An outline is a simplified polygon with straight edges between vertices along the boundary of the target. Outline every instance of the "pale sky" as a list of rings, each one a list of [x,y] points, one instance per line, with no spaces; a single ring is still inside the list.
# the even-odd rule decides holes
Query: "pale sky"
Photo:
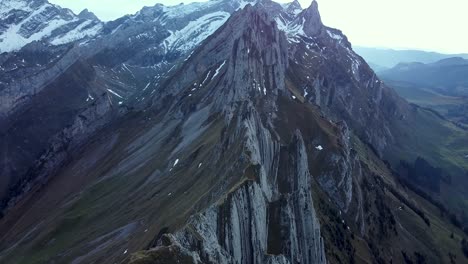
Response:
[[[343,31],[354,45],[377,47],[385,47],[401,49],[405,48],[435,51],[446,53],[468,53],[468,0],[338,0],[318,0],[323,22],[328,26],[337,28]],[[150,6],[160,3],[167,5],[175,5],[182,2],[188,3],[193,1],[173,0],[48,0],[51,2],[71,9],[78,14],[82,9],[87,8],[103,20],[112,20],[127,14],[134,14],[144,6]],[[311,0],[299,0],[304,8],[310,6]],[[289,2],[293,0],[277,0],[277,2]]]

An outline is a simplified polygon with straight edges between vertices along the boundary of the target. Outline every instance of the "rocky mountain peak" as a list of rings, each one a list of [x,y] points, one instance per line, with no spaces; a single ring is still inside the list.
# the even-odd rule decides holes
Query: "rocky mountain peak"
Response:
[[[99,21],[99,19],[94,13],[89,11],[88,9],[85,9],[81,11],[78,15],[78,17],[82,19],[93,20]]]
[[[287,54],[288,50],[286,37],[283,32],[278,29],[274,20],[265,9],[261,2],[253,6],[249,4],[243,9],[236,12],[230,17],[223,27],[219,29],[196,50],[181,70],[185,76],[174,81],[165,92],[183,99],[184,87],[189,87],[193,83],[198,83],[204,88],[210,90],[210,97],[215,98],[215,107],[219,110],[226,110],[232,103],[249,100],[255,97],[276,94],[284,88],[284,73],[288,65]],[[180,79],[188,81],[181,84]],[[211,96],[213,92],[217,96]]]
[[[271,3],[271,1],[269,0],[261,0],[263,1],[259,1],[256,3],[250,4],[250,3],[245,6],[245,10],[242,10],[237,13],[235,18],[237,19],[241,16],[247,16],[244,18],[251,19],[255,19],[260,18],[263,22],[267,23],[272,21],[272,19],[271,18],[263,7],[264,4]],[[252,22],[254,21],[249,21]],[[255,26],[257,25],[252,25]]]
[[[311,36],[315,35],[319,33],[323,27],[323,22],[322,24],[321,18],[318,7],[318,3],[314,0],[311,4],[310,7],[305,10],[304,11],[301,16],[302,16],[304,23],[304,32],[309,35]]]
[[[44,4],[49,3],[48,0],[27,0],[27,2],[35,3],[36,4],[40,5]]]
[[[298,0],[294,0],[294,1],[288,4],[286,10],[287,13],[294,14],[296,15],[302,11],[302,7],[299,2]]]
[[[249,14],[248,14],[251,20],[250,24],[252,29],[250,41],[251,49],[255,52],[253,56],[260,56],[263,69],[263,73],[260,73],[259,80],[263,80],[263,87],[262,92],[265,96],[265,89],[276,94],[276,89],[280,90],[284,88],[284,71],[286,70],[288,63],[287,55],[288,43],[285,36],[282,31],[279,30],[276,23],[269,13],[265,12],[266,11],[257,5],[252,7]]]

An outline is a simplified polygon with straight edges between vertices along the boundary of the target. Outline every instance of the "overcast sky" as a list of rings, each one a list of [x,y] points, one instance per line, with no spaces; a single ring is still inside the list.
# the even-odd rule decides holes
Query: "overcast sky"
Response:
[[[468,53],[468,0],[332,0],[318,0],[322,19],[326,25],[340,29],[345,33],[354,45],[377,47],[406,48],[437,51],[448,53]],[[193,1],[171,0],[48,0],[51,2],[71,9],[77,13],[86,7],[103,20],[113,20],[125,14],[133,14],[145,6],[151,6],[157,3],[162,3],[166,5],[174,5],[182,2],[188,3]],[[310,6],[311,0],[299,0],[304,8]],[[279,0],[276,2],[288,2],[292,0]]]

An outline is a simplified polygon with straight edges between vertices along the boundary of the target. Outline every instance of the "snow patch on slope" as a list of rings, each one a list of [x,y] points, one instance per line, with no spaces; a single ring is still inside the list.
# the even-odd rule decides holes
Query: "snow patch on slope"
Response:
[[[107,89],[107,91],[113,94],[118,97],[123,99],[123,97],[116,92],[110,89]]]
[[[226,61],[226,59],[216,70],[214,74],[211,79],[212,80],[217,76],[224,65],[225,65]]]
[[[341,41],[343,39],[341,35],[337,34],[334,33],[329,30],[327,30],[328,35],[332,38],[336,40]]]
[[[93,21],[89,20],[81,24],[74,29],[59,37],[58,37],[51,41],[51,44],[56,45],[60,45],[68,43],[85,38],[86,37],[92,37],[97,35],[99,31],[103,28],[102,24],[96,24],[95,26],[87,28],[85,28],[91,25],[92,25]]]
[[[166,21],[174,18],[187,16],[189,14],[196,12],[201,11],[214,5],[218,3],[218,1],[209,1],[207,2],[199,2],[191,3],[186,5],[182,3],[182,4],[177,5],[173,6],[163,6],[163,12],[165,13],[161,20],[162,25],[165,25]]]
[[[225,23],[229,17],[230,13],[220,11],[209,14],[203,16],[195,20],[188,23],[187,26],[180,30],[173,32],[170,31],[170,36],[164,41],[164,45],[167,50],[176,49],[183,52],[188,51],[192,49],[209,36],[221,26]]]
[[[28,11],[32,11],[27,2],[23,1],[13,1],[4,0],[0,1],[0,19],[7,17],[8,13],[15,9],[18,10]]]
[[[277,24],[278,29],[282,31],[287,32],[288,28],[288,24],[290,24],[284,19],[281,14],[279,16],[275,18],[275,20]]]
[[[279,29],[285,32],[287,36],[289,41],[297,43],[298,42],[297,37],[300,36],[305,36],[306,34],[304,31],[304,26],[305,20],[303,17],[301,23],[291,23],[286,26],[287,27],[280,28],[279,26]]]

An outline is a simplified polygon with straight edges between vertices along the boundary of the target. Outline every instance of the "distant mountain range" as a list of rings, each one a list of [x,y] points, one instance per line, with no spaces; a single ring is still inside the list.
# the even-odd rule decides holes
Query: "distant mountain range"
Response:
[[[352,48],[368,62],[371,67],[378,72],[379,71],[395,67],[397,64],[404,63],[418,62],[423,63],[433,63],[438,61],[444,59],[455,57],[459,57],[463,58],[468,59],[468,54],[444,54],[435,52],[431,52],[416,50],[399,50],[380,48],[363,47],[359,46],[356,46]]]
[[[412,103],[435,110],[447,118],[463,126],[468,126],[468,60],[458,57],[454,57],[427,64],[418,62],[408,63],[401,63],[392,68],[378,72],[379,77],[383,79],[385,83],[395,89],[399,94]]]
[[[468,60],[458,57],[453,58],[448,58],[432,63],[425,64],[420,62],[406,63],[401,63],[390,69],[381,71],[378,73],[381,78],[388,80],[411,83],[423,87],[429,88],[439,93],[451,96],[468,96]]]

